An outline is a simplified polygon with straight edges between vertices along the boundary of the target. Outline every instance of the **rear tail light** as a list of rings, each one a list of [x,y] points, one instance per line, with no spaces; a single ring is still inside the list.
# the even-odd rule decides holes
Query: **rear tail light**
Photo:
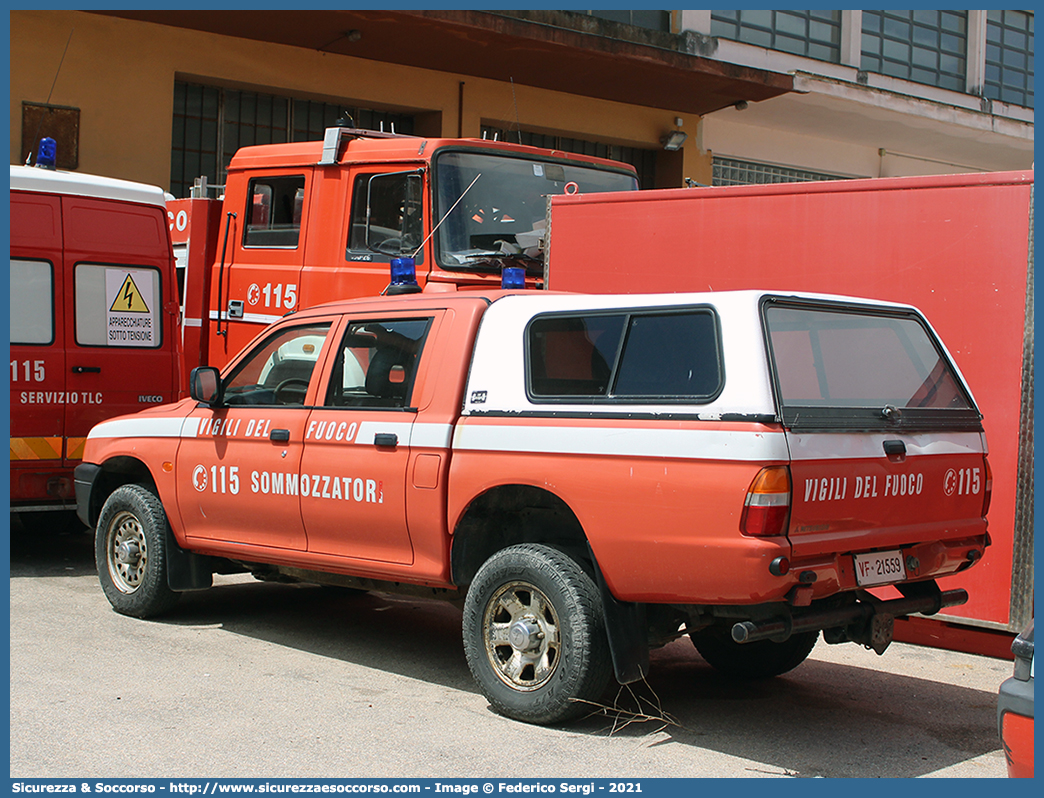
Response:
[[[992,470],[989,464],[988,459],[984,458],[985,471],[984,492],[984,498],[982,512],[982,517],[986,517],[991,503],[992,495]]]
[[[786,534],[789,517],[791,497],[791,482],[789,470],[786,466],[775,466],[762,469],[752,482],[748,490],[740,523],[740,530],[743,534],[751,536],[776,536]]]

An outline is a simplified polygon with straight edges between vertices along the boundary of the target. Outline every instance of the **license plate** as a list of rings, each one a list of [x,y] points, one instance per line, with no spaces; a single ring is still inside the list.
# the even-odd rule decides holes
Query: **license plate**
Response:
[[[853,555],[857,584],[864,587],[898,582],[906,580],[906,573],[902,552],[898,550]]]

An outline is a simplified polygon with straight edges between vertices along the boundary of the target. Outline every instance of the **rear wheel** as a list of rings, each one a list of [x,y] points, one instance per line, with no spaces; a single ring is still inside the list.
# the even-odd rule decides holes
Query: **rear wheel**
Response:
[[[590,576],[573,560],[556,549],[541,545],[526,544],[509,547],[492,556],[479,570],[468,591],[464,606],[463,639],[469,666],[482,691],[496,711],[514,719],[539,724],[550,724],[573,719],[593,710],[591,704],[602,696],[610,678],[611,664],[604,624],[600,595]]]
[[[170,609],[178,601],[178,594],[169,588],[166,567],[167,520],[161,502],[155,494],[140,485],[125,485],[115,490],[106,501],[99,516],[95,539],[95,555],[100,584],[113,609],[122,614],[143,618],[157,615]]]
[[[730,676],[745,679],[763,679],[783,674],[797,667],[807,658],[818,640],[818,631],[796,633],[783,642],[764,640],[741,644],[734,641],[727,627],[711,627],[690,633],[690,637],[699,654],[714,668]]]

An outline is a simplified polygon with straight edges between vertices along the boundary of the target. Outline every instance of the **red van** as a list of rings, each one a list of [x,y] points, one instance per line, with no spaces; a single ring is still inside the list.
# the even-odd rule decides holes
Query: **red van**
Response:
[[[66,511],[68,520],[74,518],[73,468],[80,460],[88,430],[100,420],[177,399],[180,333],[172,251],[163,192],[159,187],[38,167],[10,166],[10,310],[11,508],[29,529],[60,522],[54,511]]]

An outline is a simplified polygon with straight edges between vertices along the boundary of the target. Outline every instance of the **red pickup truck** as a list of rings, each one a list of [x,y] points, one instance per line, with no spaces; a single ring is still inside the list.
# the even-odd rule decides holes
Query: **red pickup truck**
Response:
[[[967,385],[924,317],[908,306],[838,297],[749,292],[618,296],[496,291],[406,295],[328,304],[289,315],[264,331],[221,372],[207,366],[193,370],[190,399],[99,424],[91,431],[75,482],[79,516],[96,531],[97,568],[106,595],[118,612],[145,618],[172,609],[180,591],[209,587],[214,572],[249,571],[256,576],[463,599],[463,637],[470,668],[493,707],[511,717],[535,723],[561,722],[590,710],[612,678],[627,684],[647,672],[649,649],[686,634],[712,666],[752,679],[776,675],[800,665],[822,634],[828,643],[853,641],[884,652],[895,616],[932,612],[968,599],[963,589],[939,590],[934,579],[972,567],[988,544],[986,517],[992,486],[980,416]],[[882,601],[871,590],[893,584],[902,597]]]

